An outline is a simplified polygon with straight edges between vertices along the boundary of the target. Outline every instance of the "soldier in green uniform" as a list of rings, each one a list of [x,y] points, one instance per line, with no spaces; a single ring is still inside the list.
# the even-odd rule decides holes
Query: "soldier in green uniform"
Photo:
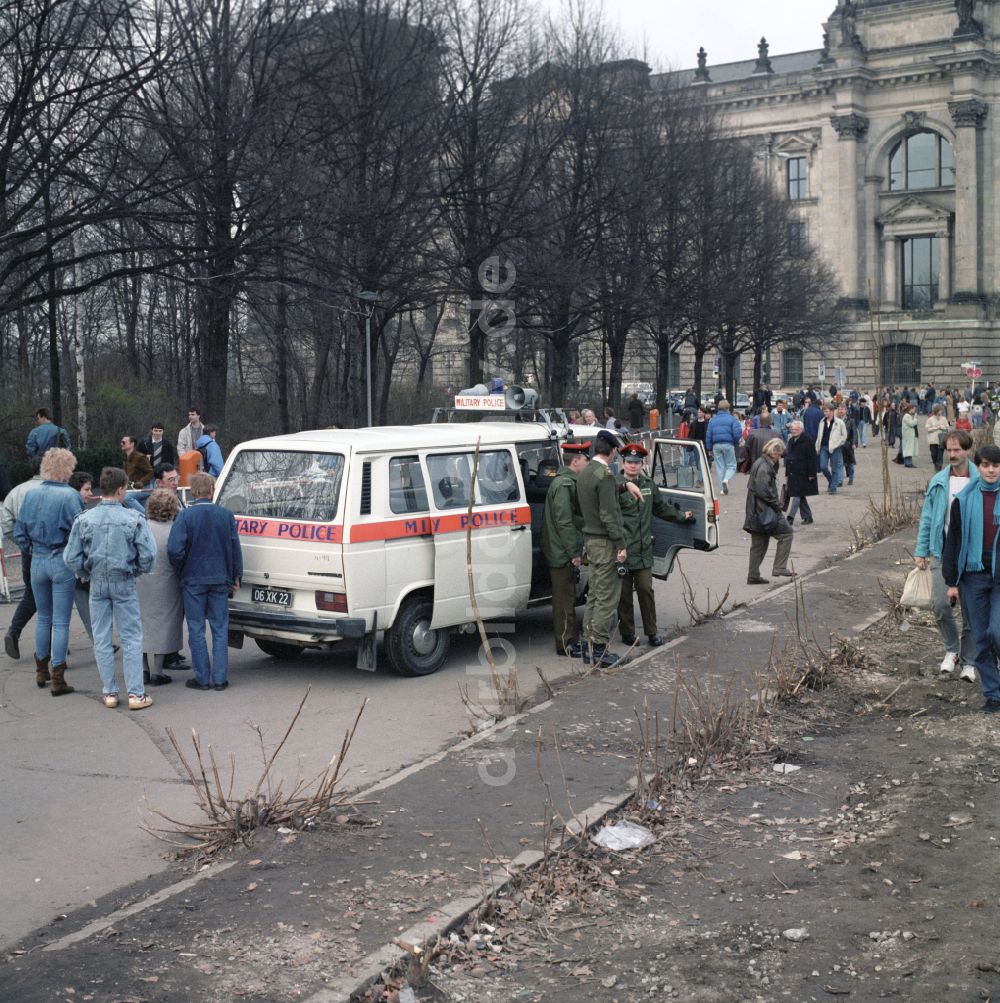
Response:
[[[618,606],[619,628],[623,644],[631,645],[636,642],[633,602],[633,585],[638,597],[644,632],[651,647],[659,646],[664,643],[657,630],[652,575],[653,559],[652,536],[652,516],[679,524],[694,520],[692,511],[681,513],[679,509],[663,500],[650,477],[644,472],[642,466],[647,450],[638,443],[629,443],[620,450],[624,469],[618,480],[622,485],[637,484],[642,498],[638,499],[626,491],[619,494],[627,553],[626,566],[629,572],[622,578],[620,600]]]
[[[562,447],[564,466],[556,473],[546,492],[541,540],[542,550],[549,568],[552,587],[552,605],[553,627],[557,654],[578,657],[582,655],[575,610],[577,570],[582,562],[583,548],[582,519],[577,501],[577,475],[588,465],[588,452],[592,444],[588,442],[564,443]]]
[[[623,660],[609,650],[610,631],[620,597],[620,581],[615,565],[626,560],[626,547],[618,496],[619,486],[608,465],[618,443],[612,434],[602,431],[596,437],[593,458],[577,477],[577,498],[583,521],[583,533],[589,565],[588,593],[583,627],[584,639],[591,647],[584,654],[585,660],[598,667],[610,667]]]

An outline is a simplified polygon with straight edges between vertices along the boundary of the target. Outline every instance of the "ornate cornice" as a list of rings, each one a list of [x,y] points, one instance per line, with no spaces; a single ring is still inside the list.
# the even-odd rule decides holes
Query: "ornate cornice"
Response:
[[[869,121],[865,116],[855,113],[844,115],[837,115],[831,116],[830,120],[841,141],[849,140],[860,141],[865,137],[869,127]]]
[[[986,103],[978,99],[968,99],[961,101],[948,102],[948,108],[954,124],[957,128],[970,127],[979,129],[983,127],[989,109]]]

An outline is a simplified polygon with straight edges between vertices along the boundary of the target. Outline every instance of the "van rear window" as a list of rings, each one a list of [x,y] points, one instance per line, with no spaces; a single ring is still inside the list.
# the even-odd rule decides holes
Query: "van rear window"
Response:
[[[240,515],[320,522],[331,522],[336,516],[345,462],[342,454],[268,450],[246,450],[239,453],[233,461],[217,500],[219,504]]]

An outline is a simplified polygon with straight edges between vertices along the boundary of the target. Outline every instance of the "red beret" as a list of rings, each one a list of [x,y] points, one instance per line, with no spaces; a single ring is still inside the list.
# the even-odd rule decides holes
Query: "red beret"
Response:
[[[564,442],[561,446],[562,450],[567,452],[582,453],[589,451],[591,447],[591,442]]]
[[[635,458],[641,458],[648,455],[648,451],[639,443],[628,443],[619,450],[624,459]]]

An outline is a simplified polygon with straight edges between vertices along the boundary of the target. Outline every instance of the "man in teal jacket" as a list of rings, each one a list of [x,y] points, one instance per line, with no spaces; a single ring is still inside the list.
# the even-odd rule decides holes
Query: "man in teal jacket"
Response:
[[[941,674],[950,675],[961,665],[961,680],[975,683],[974,646],[967,618],[963,615],[963,624],[960,636],[948,598],[941,567],[941,562],[951,503],[962,489],[979,479],[977,468],[969,459],[972,446],[971,436],[965,431],[948,432],[944,446],[949,465],[934,476],[928,485],[920,518],[914,556],[917,567],[931,569],[933,587],[932,610],[946,650],[940,668]]]

